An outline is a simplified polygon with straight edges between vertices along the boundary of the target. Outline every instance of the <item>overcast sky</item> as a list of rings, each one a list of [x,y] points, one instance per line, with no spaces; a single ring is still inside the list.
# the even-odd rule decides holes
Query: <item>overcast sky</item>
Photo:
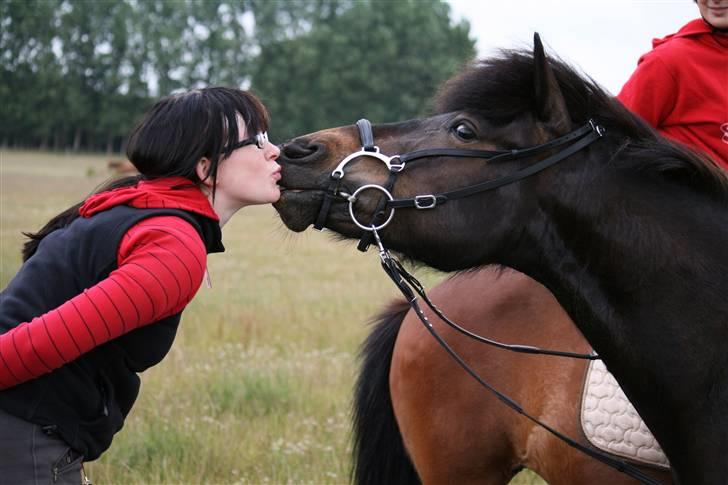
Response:
[[[552,52],[590,76],[611,92],[617,94],[634,69],[640,55],[650,50],[652,39],[674,33],[687,22],[699,16],[697,5],[692,0],[448,0],[452,7],[455,19],[466,18],[471,24],[471,36],[476,39],[479,56],[484,57],[493,54],[498,47],[532,47],[533,31],[539,32],[548,52]]]

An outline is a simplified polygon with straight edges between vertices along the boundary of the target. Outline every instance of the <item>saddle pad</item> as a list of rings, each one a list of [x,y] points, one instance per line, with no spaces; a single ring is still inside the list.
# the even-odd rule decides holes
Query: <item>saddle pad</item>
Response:
[[[584,433],[591,444],[603,451],[639,462],[669,468],[669,463],[660,446],[625,395],[620,386],[601,360],[590,361],[583,392],[581,411],[581,422]]]

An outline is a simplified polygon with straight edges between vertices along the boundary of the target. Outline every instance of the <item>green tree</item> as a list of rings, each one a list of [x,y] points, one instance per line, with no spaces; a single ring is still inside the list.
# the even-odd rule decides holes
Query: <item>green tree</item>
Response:
[[[3,62],[0,68],[0,103],[3,107],[3,116],[0,122],[0,143],[78,149],[82,148],[116,150],[121,148],[123,138],[151,100],[180,89],[215,84],[240,86],[249,82],[249,64],[257,48],[245,29],[245,16],[250,6],[243,1],[205,0],[132,0],[114,1],[60,0],[7,0],[0,3],[0,50]]]
[[[52,48],[53,35],[52,30],[48,28],[49,19],[54,19],[56,8],[59,2],[27,2],[19,0],[8,0],[0,3],[0,105],[2,109],[0,120],[0,143],[4,145],[20,143],[29,144],[47,145],[52,134],[54,117],[48,115],[48,107],[55,104],[62,77],[60,66],[56,63]],[[48,89],[40,89],[41,85]]]
[[[422,115],[435,88],[475,53],[467,23],[452,24],[448,5],[441,0],[307,0],[285,1],[253,0],[7,0],[0,2],[0,101],[4,113],[0,123],[0,143],[71,149],[119,150],[134,122],[152,100],[179,90],[210,85],[250,87],[261,96],[273,115],[272,133],[279,139],[331,125],[351,122],[363,115],[379,122]]]
[[[272,113],[275,135],[284,138],[333,125],[350,123],[363,116],[379,122],[398,120],[419,116],[428,111],[428,102],[438,86],[475,54],[474,42],[469,36],[469,25],[465,22],[453,25],[448,4],[438,0],[402,0],[396,1],[360,0],[355,2],[313,2],[318,9],[309,14],[310,28],[302,33],[284,21],[290,17],[281,12],[268,13],[268,18],[257,19],[256,26],[267,28],[267,32],[279,32],[261,37],[261,54],[252,78],[252,89],[260,94]],[[284,19],[276,24],[276,14]]]

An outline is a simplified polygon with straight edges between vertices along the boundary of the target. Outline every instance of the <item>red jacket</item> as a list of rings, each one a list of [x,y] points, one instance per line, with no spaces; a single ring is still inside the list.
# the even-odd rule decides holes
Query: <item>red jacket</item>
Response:
[[[196,293],[202,281],[206,264],[206,248],[198,232],[186,221],[176,216],[164,215],[145,219],[131,227],[124,235],[117,249],[117,268],[107,277],[58,307],[27,322],[22,322],[0,336],[0,390],[12,387],[50,372],[109,341],[166,317],[181,312]],[[141,182],[137,185],[100,193],[90,197],[80,209],[80,216],[89,217],[119,205],[126,205],[137,208],[156,208],[179,209],[199,214],[214,221],[220,220],[202,192],[188,180],[180,176]]]
[[[638,60],[638,67],[624,86],[618,97],[623,104],[655,127],[664,135],[706,152],[723,168],[728,169],[728,35],[712,31],[710,26],[700,18],[690,22],[677,32],[662,39],[653,39],[653,49]]]

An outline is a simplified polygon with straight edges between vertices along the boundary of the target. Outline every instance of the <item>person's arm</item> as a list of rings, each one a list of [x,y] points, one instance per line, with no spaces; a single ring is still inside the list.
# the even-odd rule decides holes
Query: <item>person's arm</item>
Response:
[[[8,388],[50,372],[96,347],[133,330],[181,311],[193,297],[201,285],[206,265],[206,250],[199,234],[189,223],[178,217],[160,216],[144,220],[129,229],[122,239],[117,256],[118,267],[105,279],[53,310],[28,322],[22,323],[0,337],[0,389]]]
[[[629,110],[641,117],[652,126],[659,129],[675,107],[678,90],[678,83],[670,69],[659,56],[652,54],[647,54],[640,59],[638,66],[617,97]]]

